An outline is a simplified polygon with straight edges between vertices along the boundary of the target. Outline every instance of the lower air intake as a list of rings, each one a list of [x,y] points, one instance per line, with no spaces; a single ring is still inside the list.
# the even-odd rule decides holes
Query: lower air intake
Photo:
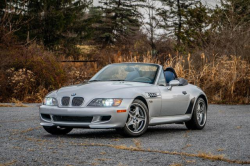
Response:
[[[86,116],[82,117],[78,116],[64,116],[54,115],[53,118],[54,121],[57,122],[67,122],[82,123],[90,123],[92,121],[93,117],[91,116]]]

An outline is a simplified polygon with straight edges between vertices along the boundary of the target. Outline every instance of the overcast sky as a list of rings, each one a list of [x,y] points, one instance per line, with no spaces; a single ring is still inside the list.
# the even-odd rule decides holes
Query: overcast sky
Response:
[[[203,4],[205,4],[209,6],[215,6],[215,5],[220,3],[220,1],[218,0],[202,0]]]

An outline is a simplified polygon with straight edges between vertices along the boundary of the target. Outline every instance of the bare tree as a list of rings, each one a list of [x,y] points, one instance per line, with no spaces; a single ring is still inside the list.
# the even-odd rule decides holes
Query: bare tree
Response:
[[[146,0],[145,5],[143,9],[144,13],[144,22],[143,27],[147,34],[149,39],[149,44],[151,47],[151,51],[154,56],[156,53],[156,43],[155,43],[158,37],[157,32],[159,29],[160,21],[161,23],[160,17],[157,17],[157,7],[158,7],[160,3],[159,1],[151,0]]]

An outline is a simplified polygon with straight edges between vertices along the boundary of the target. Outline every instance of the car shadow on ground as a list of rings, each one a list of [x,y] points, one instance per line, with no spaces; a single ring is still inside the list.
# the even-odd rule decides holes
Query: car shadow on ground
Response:
[[[62,135],[59,137],[68,138],[95,138],[106,139],[125,138],[132,138],[130,137],[125,137],[121,135],[114,129],[74,129],[72,132],[66,135]],[[165,125],[166,126],[155,126],[151,127],[151,125],[146,132],[140,137],[151,137],[155,135],[166,135],[171,133],[171,134],[175,133],[184,134],[189,130],[183,126],[173,127]],[[59,136],[54,135],[46,134],[48,135],[44,135],[44,137],[50,138],[57,137]]]

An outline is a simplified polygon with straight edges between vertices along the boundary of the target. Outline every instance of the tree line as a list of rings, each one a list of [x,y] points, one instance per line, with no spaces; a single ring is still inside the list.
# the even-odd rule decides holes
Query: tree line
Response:
[[[34,41],[42,45],[47,49],[55,52],[59,54],[70,55],[74,54],[76,59],[80,56],[78,45],[85,44],[98,46],[101,49],[108,49],[116,47],[128,50],[133,49],[139,42],[146,48],[138,51],[149,51],[156,56],[163,52],[172,51],[177,51],[181,53],[194,52],[200,51],[212,54],[220,53],[223,54],[232,54],[247,57],[250,52],[250,1],[242,0],[221,0],[220,3],[213,7],[206,6],[199,0],[104,0],[99,0],[98,5],[94,5],[92,0],[0,0],[0,35],[2,43],[10,34],[15,36],[18,42],[24,44],[28,44]]]

